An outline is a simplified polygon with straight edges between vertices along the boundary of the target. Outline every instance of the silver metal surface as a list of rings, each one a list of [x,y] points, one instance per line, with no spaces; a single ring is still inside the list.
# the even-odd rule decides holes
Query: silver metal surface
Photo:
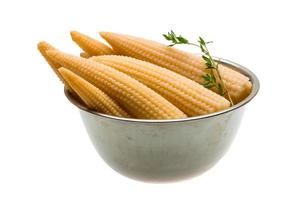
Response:
[[[207,115],[182,119],[168,120],[154,120],[132,119],[122,118],[98,113],[90,110],[78,101],[69,91],[65,90],[65,93],[70,102],[79,108],[82,119],[93,144],[98,152],[105,162],[115,170],[124,175],[139,180],[155,182],[179,180],[189,178],[204,172],[213,166],[226,152],[233,140],[240,124],[244,110],[246,104],[252,100],[259,90],[259,82],[256,76],[250,71],[242,66],[224,59],[220,59],[221,63],[238,71],[249,77],[253,85],[251,94],[241,102],[225,110]]]

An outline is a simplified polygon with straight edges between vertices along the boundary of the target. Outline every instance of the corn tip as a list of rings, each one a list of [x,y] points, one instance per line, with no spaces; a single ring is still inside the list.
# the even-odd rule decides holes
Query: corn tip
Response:
[[[45,43],[48,43],[44,41],[40,41],[39,43],[38,41],[37,47],[39,50],[43,49],[45,45]]]
[[[70,30],[70,34],[72,38],[77,36],[79,33],[80,32],[76,31],[72,30],[71,32]]]
[[[63,67],[59,67],[61,68],[58,68],[58,71],[61,75],[65,81],[69,82],[71,77],[72,77],[73,74],[74,73],[69,70]]]
[[[56,50],[56,48],[47,42],[45,41],[42,41],[38,42],[37,46],[38,50],[42,53],[48,50]]]
[[[101,31],[103,32],[99,32],[99,34],[102,38],[106,40],[111,33],[112,35],[112,32],[107,32],[103,31],[105,32]]]

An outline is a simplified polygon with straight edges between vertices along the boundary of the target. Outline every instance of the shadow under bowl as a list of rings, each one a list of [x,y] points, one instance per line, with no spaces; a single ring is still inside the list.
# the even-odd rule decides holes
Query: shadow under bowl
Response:
[[[238,130],[246,104],[252,100],[259,90],[259,82],[256,76],[249,70],[240,65],[224,59],[220,59],[221,63],[249,77],[253,85],[252,91],[249,96],[239,103],[225,110],[210,114],[182,119],[166,120],[149,120],[122,118],[98,113],[87,108],[79,99],[74,96],[65,88],[65,93],[70,102],[78,107],[84,124],[91,140],[98,153],[108,165],[118,172],[128,177],[139,180],[153,182],[164,182],[175,181],[193,177],[206,171],[219,161],[221,157],[225,154],[232,142]]]

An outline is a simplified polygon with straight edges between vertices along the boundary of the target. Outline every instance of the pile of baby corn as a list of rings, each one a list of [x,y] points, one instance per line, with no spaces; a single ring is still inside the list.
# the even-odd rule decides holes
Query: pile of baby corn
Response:
[[[200,57],[190,53],[182,51],[172,47],[152,41],[132,36],[108,32],[101,32],[100,34],[111,47],[110,47],[99,41],[76,31],[71,31],[72,40],[84,51],[79,56],[69,55],[58,50],[47,42],[42,42],[38,43],[38,48],[41,53],[68,90],[77,95],[86,105],[90,109],[101,113],[120,117],[144,119],[175,119],[203,115],[219,111],[230,107],[230,102],[225,98],[203,86],[203,75],[209,73],[204,61]],[[237,103],[247,97],[251,91],[252,85],[248,77],[225,66],[219,65],[220,74],[229,93],[234,103]]]

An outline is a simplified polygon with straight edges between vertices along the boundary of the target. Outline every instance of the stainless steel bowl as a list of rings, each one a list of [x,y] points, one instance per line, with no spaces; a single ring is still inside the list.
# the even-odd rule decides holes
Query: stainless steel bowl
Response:
[[[85,126],[93,144],[98,152],[105,162],[115,170],[120,173],[131,178],[146,181],[156,182],[181,180],[201,174],[218,162],[220,158],[224,155],[231,144],[239,127],[246,104],[252,100],[259,90],[259,82],[256,76],[249,70],[238,64],[220,58],[220,62],[250,77],[253,87],[251,94],[241,102],[225,110],[207,115],[183,119],[165,120],[147,120],[122,118],[98,113],[90,110],[86,107],[76,98],[69,91],[65,90],[65,94],[72,104],[78,107]]]

